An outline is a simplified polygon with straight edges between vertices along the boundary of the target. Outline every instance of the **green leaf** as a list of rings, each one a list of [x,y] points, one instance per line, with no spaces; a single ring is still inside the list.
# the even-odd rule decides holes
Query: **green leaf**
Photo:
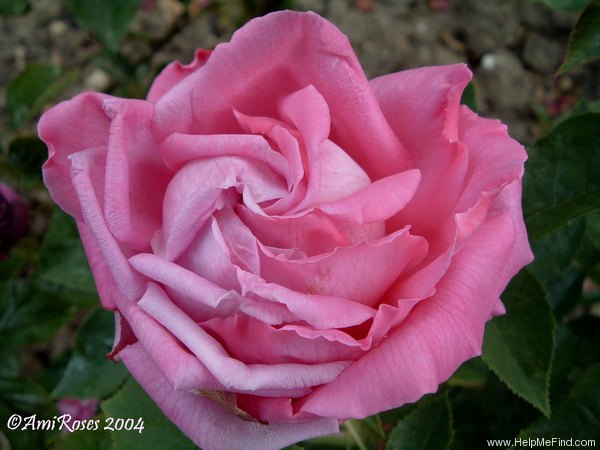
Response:
[[[26,413],[35,413],[41,408],[50,404],[48,392],[41,386],[30,379],[25,377],[8,378],[4,377],[0,377],[0,397],[5,403],[9,405],[15,410]]]
[[[561,74],[581,64],[587,63],[600,58],[600,0],[592,0],[584,10],[579,18],[577,23],[573,31],[566,57],[564,62],[558,70],[556,74]]]
[[[466,87],[462,95],[461,103],[467,106],[472,110],[476,112],[478,111],[477,105],[477,101],[476,88],[472,80]]]
[[[527,164],[524,185],[523,207],[530,238],[534,240],[584,214],[600,209],[600,114],[588,113],[570,118],[559,124],[547,135],[530,148],[530,157]]]
[[[112,313],[97,308],[88,318],[78,331],[75,350],[66,368],[62,378],[52,393],[53,397],[95,398],[103,398],[115,392],[123,383],[129,374],[123,364],[117,364],[107,358],[112,346],[114,333],[114,318]]]
[[[452,386],[460,386],[469,388],[476,387],[483,387],[486,383],[489,372],[487,365],[479,358],[473,358],[464,362],[448,381],[448,384]]]
[[[17,247],[13,247],[13,251],[9,253],[8,259],[4,260],[0,259],[0,282],[9,280],[11,278],[16,278],[21,270],[24,262],[20,257],[17,251],[14,251]],[[21,241],[19,241],[18,246]]]
[[[567,325],[559,324],[557,328],[556,341],[556,349],[552,372],[551,385],[552,398],[555,399],[567,394],[571,386],[581,378],[592,364],[600,363],[600,354],[597,350],[600,346],[600,318],[585,316],[579,319],[572,321]]]
[[[37,277],[40,282],[40,287],[46,291],[55,293],[81,306],[92,306],[98,303],[97,291],[74,220],[61,211],[55,208],[49,228],[45,235],[40,250]]]
[[[572,261],[580,247],[583,239],[586,227],[586,221],[582,218],[578,218],[543,236],[532,242],[531,246],[535,257],[529,268],[541,281],[545,282],[556,277],[568,269]]]
[[[101,414],[93,420],[99,420],[99,430],[79,430],[75,432],[67,433],[56,450],[108,450],[112,448],[111,436],[109,432],[103,429],[104,422],[104,418]]]
[[[8,430],[6,426],[9,417],[16,412],[0,399],[0,448],[3,450],[23,450],[44,449],[44,438],[45,436],[43,432],[24,432],[18,429],[14,430]]]
[[[9,128],[14,131],[41,111],[45,104],[51,101],[65,90],[78,77],[78,71],[74,70],[63,73],[59,67],[49,65],[31,64],[21,73],[11,81],[7,89],[7,99],[8,121]]]
[[[596,443],[600,442],[600,388],[600,364],[591,367],[582,379],[577,383],[569,394],[559,406],[555,408],[552,418],[539,421],[521,433],[519,437],[525,439],[530,438],[567,439],[595,439]],[[566,442],[564,446],[570,446]]]
[[[596,248],[600,250],[600,213],[591,213],[586,217],[587,225],[587,237],[592,241]]]
[[[8,349],[27,343],[37,343],[49,340],[62,325],[69,321],[72,316],[72,309],[68,303],[58,297],[42,292],[27,280],[10,280],[3,286],[4,290],[3,294],[0,298],[0,340],[0,351]]]
[[[452,442],[453,434],[452,413],[449,401],[446,395],[425,398],[420,400],[415,410],[398,422],[390,434],[386,448],[388,450],[441,450],[449,448]]]
[[[585,278],[585,274],[577,268],[573,267],[560,276],[546,283],[546,287],[548,291],[548,298],[556,319],[559,320],[567,314],[573,309],[580,299],[582,290],[583,282]]]
[[[27,137],[20,137],[11,142],[9,146],[8,159],[9,163],[21,173],[28,176],[34,176],[41,179],[42,169],[42,165],[47,157],[47,147],[39,138],[32,136]]]
[[[22,15],[29,11],[31,7],[28,0],[0,0],[0,15],[7,16],[17,16]]]
[[[509,285],[502,297],[507,313],[488,322],[484,336],[483,359],[507,386],[514,392],[532,404],[546,415],[550,415],[549,392],[549,379],[554,346],[554,338],[555,326],[554,319],[543,288],[534,275],[527,271],[522,271]]]
[[[345,422],[341,427],[342,432],[347,436],[345,448],[352,446],[362,450],[367,449],[380,447],[381,442],[385,441],[385,434],[381,419],[377,414],[360,420],[356,419],[352,419]],[[342,445],[342,442],[337,443]]]
[[[556,10],[567,11],[579,11],[585,7],[589,0],[536,0],[541,1],[551,8]]]
[[[111,432],[115,446],[115,450],[127,450],[135,448],[146,448],[156,450],[198,450],[196,446],[172,423],[166,418],[162,412],[137,383],[134,379],[130,378],[124,385],[113,397],[101,402],[101,408],[107,417],[118,418],[132,418],[137,422],[138,418],[142,417],[144,429],[141,433],[135,430],[129,431],[123,430]]]
[[[105,0],[101,1],[93,0],[69,0],[69,5],[79,23],[98,37],[110,51],[117,52],[121,41],[136,13],[142,0]]]
[[[18,349],[11,349],[0,353],[0,360],[2,363],[0,366],[0,377],[9,378],[14,378],[18,377],[19,369],[21,363],[20,352]]]

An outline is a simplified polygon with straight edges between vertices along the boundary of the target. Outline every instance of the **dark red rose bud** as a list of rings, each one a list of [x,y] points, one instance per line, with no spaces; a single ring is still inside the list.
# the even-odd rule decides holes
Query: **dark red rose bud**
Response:
[[[22,237],[27,233],[28,227],[28,208],[22,199],[14,190],[4,183],[0,182],[0,259],[7,259],[10,248]]]

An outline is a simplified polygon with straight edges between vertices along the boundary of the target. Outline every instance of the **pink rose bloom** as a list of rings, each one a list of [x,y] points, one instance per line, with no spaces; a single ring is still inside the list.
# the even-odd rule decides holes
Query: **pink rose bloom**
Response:
[[[145,100],[128,100],[88,91],[47,111],[39,123],[39,133],[50,149],[43,176],[54,200],[76,219],[104,307],[115,312],[117,327],[114,352],[164,412],[194,442],[205,449],[276,449],[313,436],[336,432],[342,420],[367,416],[414,401],[435,390],[464,361],[481,353],[484,325],[491,317],[504,311],[499,296],[513,275],[532,259],[521,212],[521,180],[526,153],[499,121],[481,118],[460,103],[461,94],[472,75],[464,64],[408,70],[367,81],[346,37],[335,26],[313,13],[278,12],[252,21],[212,52],[199,50],[191,64],[172,63],[158,76]]]

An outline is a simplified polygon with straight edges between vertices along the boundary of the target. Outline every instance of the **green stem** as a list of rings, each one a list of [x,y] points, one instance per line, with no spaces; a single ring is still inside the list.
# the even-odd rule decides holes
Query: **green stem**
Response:
[[[352,436],[360,450],[368,450],[367,446],[366,446],[355,427],[350,419],[349,421],[345,422],[344,426],[349,432],[351,436]]]

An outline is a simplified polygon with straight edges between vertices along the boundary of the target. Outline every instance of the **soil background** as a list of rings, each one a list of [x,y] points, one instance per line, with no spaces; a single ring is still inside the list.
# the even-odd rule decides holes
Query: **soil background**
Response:
[[[143,96],[151,80],[164,64],[176,59],[186,62],[192,59],[195,48],[213,48],[217,43],[228,40],[235,29],[255,14],[286,6],[299,10],[313,10],[332,21],[349,37],[368,78],[412,67],[466,62],[474,73],[478,109],[481,115],[497,117],[509,125],[509,133],[524,144],[531,143],[544,132],[549,120],[575,105],[579,98],[599,98],[600,65],[589,65],[557,78],[553,75],[564,57],[570,33],[577,19],[577,13],[557,12],[534,0],[300,0],[290,2],[224,1],[216,2],[192,0],[186,9],[178,0],[145,0],[120,48],[123,59],[136,68],[140,81],[133,96]],[[31,11],[23,17],[0,17],[0,134],[6,129],[6,86],[29,63],[51,63],[65,68],[76,67],[81,69],[79,78],[61,97],[68,98],[85,89],[113,91],[121,75],[118,68],[98,62],[102,55],[102,47],[89,32],[80,29],[64,0],[33,0]]]

